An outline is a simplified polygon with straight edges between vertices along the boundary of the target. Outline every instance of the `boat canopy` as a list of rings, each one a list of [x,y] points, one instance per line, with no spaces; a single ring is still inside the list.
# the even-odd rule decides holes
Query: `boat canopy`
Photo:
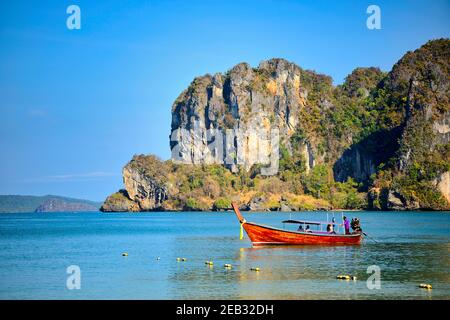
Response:
[[[332,223],[334,222],[327,222],[309,221],[291,220],[285,220],[281,222],[284,223],[300,224],[311,225],[323,225],[334,224]],[[336,224],[336,222],[334,223],[335,224]]]

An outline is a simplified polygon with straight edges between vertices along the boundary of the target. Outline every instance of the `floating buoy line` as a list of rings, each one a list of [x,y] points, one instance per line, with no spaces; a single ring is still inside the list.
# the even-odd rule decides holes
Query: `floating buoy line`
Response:
[[[357,276],[347,275],[338,275],[337,274],[336,279],[341,280],[350,280],[357,281]],[[417,287],[424,289],[430,290],[433,288],[431,284],[422,283]],[[215,264],[214,263],[213,261],[208,260],[203,263],[211,267]],[[261,269],[258,267],[252,267],[251,266],[250,271],[256,272],[260,272]],[[177,257],[176,260],[178,262],[183,262],[187,261],[187,258],[183,258]],[[227,263],[223,265],[225,269],[231,269],[232,265],[228,263]],[[129,255],[126,251],[121,254],[125,257]],[[160,260],[161,258],[156,256],[156,260]]]
[[[344,275],[338,275],[336,278],[340,280],[351,280],[356,281],[357,279],[357,277],[356,276]]]

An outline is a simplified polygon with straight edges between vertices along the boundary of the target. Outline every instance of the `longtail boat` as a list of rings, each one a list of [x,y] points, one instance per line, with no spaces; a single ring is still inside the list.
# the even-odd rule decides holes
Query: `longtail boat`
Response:
[[[294,231],[281,229],[246,221],[241,214],[239,209],[235,202],[231,204],[237,217],[241,225],[244,229],[254,246],[269,245],[356,245],[361,243],[362,233],[345,234],[341,234],[318,231]],[[292,220],[286,220],[282,223],[292,223],[312,225],[318,225],[329,224],[333,222],[316,222]]]

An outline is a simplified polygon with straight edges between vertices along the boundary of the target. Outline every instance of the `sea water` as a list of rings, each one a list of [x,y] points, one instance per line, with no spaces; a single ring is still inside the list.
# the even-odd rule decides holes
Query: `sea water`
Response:
[[[117,213],[13,213],[0,215],[0,299],[450,299],[450,212],[345,212],[346,217],[359,217],[364,231],[372,238],[367,238],[359,246],[284,246],[253,248],[248,238],[239,239],[239,223],[232,212]],[[282,228],[295,227],[282,224],[281,220],[290,219],[326,220],[327,212],[307,212],[285,213],[268,213],[244,213],[246,220]],[[79,266],[79,289],[72,289],[67,280],[73,275],[68,266]],[[335,276],[345,274],[356,276],[356,281],[337,280]],[[432,290],[418,288],[419,283],[427,283],[433,286]],[[341,213],[335,213],[336,221],[340,221]],[[204,261],[214,261],[212,266],[206,265]],[[380,271],[378,276],[373,273],[374,267]],[[232,268],[224,268],[224,264],[231,264]],[[250,268],[261,268],[258,273]],[[184,257],[187,261],[176,261]],[[380,280],[377,290],[376,279]]]

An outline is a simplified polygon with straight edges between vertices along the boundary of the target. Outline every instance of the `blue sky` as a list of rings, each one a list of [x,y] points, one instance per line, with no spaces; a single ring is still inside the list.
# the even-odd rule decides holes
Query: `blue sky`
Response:
[[[170,158],[169,139],[172,103],[195,76],[225,71],[243,60],[256,67],[263,60],[275,57],[283,57],[305,68],[331,75],[337,85],[357,66],[377,66],[387,71],[406,51],[416,49],[429,40],[450,35],[450,1],[177,1],[9,1],[0,2],[0,194],[54,194],[100,200],[122,187],[121,169],[135,153],[154,153],[164,159]],[[381,7],[382,30],[366,29],[366,9],[371,3]],[[66,26],[66,8],[72,4],[80,5],[81,13],[81,30],[69,30]]]

